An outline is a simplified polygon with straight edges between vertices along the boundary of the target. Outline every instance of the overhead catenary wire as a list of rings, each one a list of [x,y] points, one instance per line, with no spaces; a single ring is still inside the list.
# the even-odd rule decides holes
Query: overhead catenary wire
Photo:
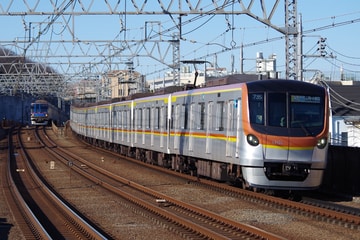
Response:
[[[359,21],[359,19],[355,19],[353,20],[336,23],[322,27],[317,28],[304,31],[304,33],[308,32],[312,32],[324,30],[326,28],[336,27],[345,25],[355,23]],[[273,41],[284,39],[284,36],[279,38],[267,39],[265,40],[242,45],[244,48],[261,44],[267,43]],[[210,14],[216,11],[216,9],[213,9],[204,14],[194,17],[182,23],[182,26],[193,22]],[[139,44],[144,44],[141,42],[133,44],[127,43],[117,52],[108,56],[110,58],[115,57],[124,50],[122,48],[129,48],[135,47]],[[170,28],[165,29],[157,34],[155,34],[151,37],[154,39],[159,36],[163,36],[167,33],[171,32],[171,31],[176,29],[179,26],[175,26]],[[215,14],[214,13],[207,21],[183,34],[184,35],[194,31],[199,28],[206,24],[213,18]],[[223,48],[221,51],[217,51],[213,53],[198,57],[200,60],[209,56],[214,56],[220,53],[224,52]],[[233,6],[234,2],[231,1],[226,3],[228,7],[229,6]],[[106,59],[102,59],[99,64],[106,62]],[[93,66],[98,63],[94,58]],[[239,49],[241,47],[235,47],[230,50]],[[133,51],[134,55],[141,50]],[[170,16],[173,22],[175,20]],[[197,51],[196,49],[191,52]],[[230,51],[227,48],[226,51]],[[166,66],[165,69],[169,69]],[[234,18],[234,14],[232,17]],[[232,33],[233,35],[233,30]]]
[[[341,67],[344,71],[345,70],[348,72],[360,73],[360,69],[359,71],[355,70],[352,70],[347,68],[343,66],[337,65],[332,62],[326,58],[323,59],[332,65],[340,69]],[[338,60],[337,60],[337,61],[341,62]]]
[[[329,84],[324,81],[320,81],[322,85],[323,85],[329,89],[330,91],[332,101],[336,103],[345,108],[360,112],[360,108],[357,108],[349,105],[349,103],[356,106],[360,106],[360,103],[358,103],[344,97],[333,89]]]
[[[352,59],[356,59],[360,60],[360,57],[350,56],[343,54],[338,51],[337,51],[328,44],[327,43],[327,47],[333,52],[337,54],[335,55],[339,55],[343,57]]]

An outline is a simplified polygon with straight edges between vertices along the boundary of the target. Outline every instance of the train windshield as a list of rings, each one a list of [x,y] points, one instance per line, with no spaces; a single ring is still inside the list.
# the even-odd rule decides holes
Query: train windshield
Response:
[[[32,104],[31,111],[33,113],[47,112],[48,110],[48,105],[46,104],[42,104],[34,103],[36,104]]]
[[[301,132],[306,135],[311,135],[319,133],[322,130],[324,121],[324,102],[323,97],[313,95],[270,92],[266,94],[262,92],[260,93],[250,93],[249,96],[250,122],[256,129],[262,126],[275,127],[281,136],[281,128],[292,129],[301,129],[297,132]]]

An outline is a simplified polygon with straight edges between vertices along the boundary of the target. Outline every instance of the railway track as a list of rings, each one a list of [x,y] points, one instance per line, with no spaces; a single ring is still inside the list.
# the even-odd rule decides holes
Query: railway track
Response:
[[[61,199],[52,190],[38,175],[37,171],[31,164],[32,161],[28,151],[40,151],[43,149],[38,144],[25,146],[23,142],[24,131],[19,130],[9,138],[10,148],[9,153],[7,181],[8,187],[7,200],[26,239],[104,239],[110,237],[96,229],[86,220],[72,209]],[[12,153],[12,149],[16,149]]]
[[[317,221],[320,220],[329,224],[333,224],[352,229],[359,229],[359,224],[355,221],[351,222],[348,218],[344,218],[342,214],[337,218],[333,218],[334,214],[330,214],[325,213],[322,215],[315,211],[309,210],[309,208],[303,208],[304,203],[300,203],[300,207],[296,208],[296,207],[289,208],[288,205],[294,202],[267,196],[263,194],[259,194],[232,187],[203,179],[198,179],[194,177],[178,173],[171,171],[172,174],[179,175],[180,177],[188,179],[188,183],[196,185],[201,185],[201,187],[211,188],[213,190],[220,192],[225,195],[234,196],[256,204],[268,206],[273,209],[279,209],[282,211],[294,213]],[[150,196],[142,196],[141,200],[145,199],[145,203],[152,203],[165,210],[170,211],[174,204],[165,197],[155,195],[155,197]],[[79,168],[82,172],[93,171],[88,161],[81,162],[76,157],[71,160],[74,164],[71,169]],[[117,184],[117,188],[124,189],[129,187],[129,185],[136,185],[136,183],[128,180],[125,183],[114,183],[114,187]],[[106,185],[106,181],[114,181],[112,180],[105,180],[100,176],[95,178],[94,182],[100,186]],[[190,231],[186,233],[182,230],[180,230],[181,234],[185,236],[199,237],[199,233]],[[168,173],[165,169],[147,164],[143,164],[148,168],[154,168],[158,171],[164,171]],[[55,147],[54,143],[47,142],[48,147],[52,149],[60,149],[59,147]],[[179,228],[179,223],[175,224],[170,224],[174,227],[169,228]],[[135,164],[142,164],[140,161],[134,160]],[[64,164],[68,165],[69,160],[65,160]],[[270,200],[263,201],[263,198],[270,198]],[[90,175],[95,175],[99,173],[90,173]],[[283,204],[279,203],[275,200],[280,200]],[[51,140],[47,137],[41,137],[45,139]],[[228,187],[231,190],[227,190]],[[237,193],[238,190],[241,193]],[[317,208],[323,208],[318,206]],[[347,215],[353,215],[348,213]],[[138,191],[136,194],[139,195]]]
[[[198,238],[205,239],[282,239],[282,237],[242,223],[236,222],[195,206],[180,201],[123,178],[106,170],[59,147],[46,136],[41,131],[38,137],[47,150],[53,154],[60,161],[67,165],[71,162],[71,168],[88,179],[129,201],[156,216],[161,218],[169,224],[173,224],[173,228],[182,229],[180,234],[196,239]]]
[[[149,164],[123,155],[122,158],[155,170],[186,179],[190,184],[199,185],[222,193],[222,194],[235,197],[266,206],[271,206],[272,208],[287,212],[292,212],[302,216],[337,225],[351,229],[360,230],[360,218],[359,211],[354,210],[344,207],[333,207],[334,204],[322,202],[321,205],[318,200],[317,202],[308,200],[300,202],[293,201],[260,193],[253,192],[210,180],[199,178],[196,176],[192,176],[170,170],[154,165]],[[110,151],[98,148],[100,150],[111,154],[115,154]]]
[[[333,204],[324,202],[315,204],[314,201],[307,201],[297,202],[289,200],[248,191],[240,189],[210,181],[204,180],[199,181],[201,182],[192,182],[195,184],[200,184],[213,189],[222,193],[247,200],[251,202],[257,203],[263,205],[270,206],[275,209],[277,209],[288,212],[292,212],[297,214],[328,223],[339,225],[351,229],[355,229],[360,230],[360,217],[357,211],[344,211],[345,207],[338,206],[338,208],[332,207]]]
[[[4,191],[3,192],[8,206],[11,210],[13,216],[16,220],[18,227],[21,231],[23,235],[26,239],[45,239],[47,234],[42,228],[36,218],[32,217],[32,213],[21,196],[21,194],[16,187],[16,185],[10,171],[10,163],[15,161],[15,159],[18,155],[17,149],[19,145],[16,138],[13,139],[13,136],[9,133],[7,143],[7,159],[1,173],[2,180],[3,186]],[[16,133],[17,129],[13,132]]]

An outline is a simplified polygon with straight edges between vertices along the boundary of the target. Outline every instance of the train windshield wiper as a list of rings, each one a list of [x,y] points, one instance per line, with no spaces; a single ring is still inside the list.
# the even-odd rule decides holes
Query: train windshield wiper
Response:
[[[314,134],[310,131],[309,130],[303,123],[299,123],[300,126],[303,131],[305,132],[306,136],[314,136]]]

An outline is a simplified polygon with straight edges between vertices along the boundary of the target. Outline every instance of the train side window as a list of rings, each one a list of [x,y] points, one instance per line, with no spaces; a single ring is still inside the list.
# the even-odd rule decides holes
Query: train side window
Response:
[[[174,105],[172,105],[171,108],[171,116],[170,129],[174,129]]]
[[[115,129],[117,126],[117,112],[114,110],[112,113],[112,125]]]
[[[102,118],[102,113],[101,112],[97,112],[96,115],[96,124],[95,122],[96,126],[100,126],[101,127],[103,123],[102,119],[101,116]]]
[[[137,112],[136,116],[137,115],[136,117],[138,129],[141,129],[142,127],[143,116],[143,112],[142,109],[137,109],[136,114]]]
[[[187,121],[188,115],[187,106],[186,104],[182,104],[181,107],[181,118],[180,116],[181,122],[181,129],[187,129],[187,123],[188,119]]]
[[[131,114],[130,112],[129,116],[130,114],[129,119],[130,117],[129,122],[129,128],[131,129],[135,129],[136,127],[136,120],[137,116],[135,115],[137,115],[136,111],[138,110],[134,109],[132,112],[133,116],[132,116],[133,118],[131,119]]]
[[[250,123],[255,124],[264,125],[264,120],[265,122],[264,115],[264,93],[250,93],[249,96],[249,105]]]
[[[216,123],[215,130],[219,131],[223,131],[224,129],[224,112],[225,114],[224,102],[222,101],[216,103]]]
[[[179,104],[178,103],[175,107],[175,129],[177,130],[182,127],[181,114],[181,105]]]
[[[122,126],[122,111],[119,110],[117,113],[117,120],[118,128],[121,128]]]
[[[194,130],[195,126],[196,126],[195,121],[195,103],[192,103],[190,106],[190,130]]]
[[[144,116],[145,120],[145,125],[146,123],[145,127],[148,129],[152,128],[151,127],[151,110],[150,108],[146,108],[145,111],[146,111],[145,114],[145,118]]]
[[[165,109],[165,129],[168,130],[168,106],[166,106]]]
[[[159,118],[160,124],[160,128],[163,130],[167,128],[166,125],[167,120],[166,111],[166,107],[162,106],[160,110],[160,120]]]
[[[229,100],[228,104],[228,119],[227,123],[228,131],[233,131],[237,128],[235,127],[236,121],[236,108],[237,100]]]
[[[134,109],[132,122],[131,124],[131,128],[133,129],[138,128],[138,122],[137,122],[139,118],[138,109]]]
[[[110,119],[110,112],[106,112],[104,113],[105,115],[106,123],[105,123],[107,127],[108,127],[112,126],[109,124],[111,124]]]
[[[214,114],[213,115],[214,109],[214,104],[211,100],[211,102],[208,102],[207,113],[207,118],[206,127],[208,131],[212,131],[213,130]]]
[[[198,129],[203,130],[205,129],[205,104],[206,103],[202,102],[200,103],[199,104],[199,111],[200,117],[199,121],[200,120]]]
[[[287,121],[286,117],[287,115],[286,106],[287,98],[285,93],[268,93],[268,122],[269,126],[287,127]]]
[[[110,121],[109,113],[108,112],[104,112],[104,114],[105,124],[103,124],[107,127],[109,127],[110,123],[109,119]]]
[[[159,129],[160,127],[160,108],[158,107],[156,107],[152,110],[154,110],[154,127],[155,129]]]
[[[122,115],[123,119],[123,128],[128,128],[128,111],[126,110],[124,111],[123,112],[123,117]]]

